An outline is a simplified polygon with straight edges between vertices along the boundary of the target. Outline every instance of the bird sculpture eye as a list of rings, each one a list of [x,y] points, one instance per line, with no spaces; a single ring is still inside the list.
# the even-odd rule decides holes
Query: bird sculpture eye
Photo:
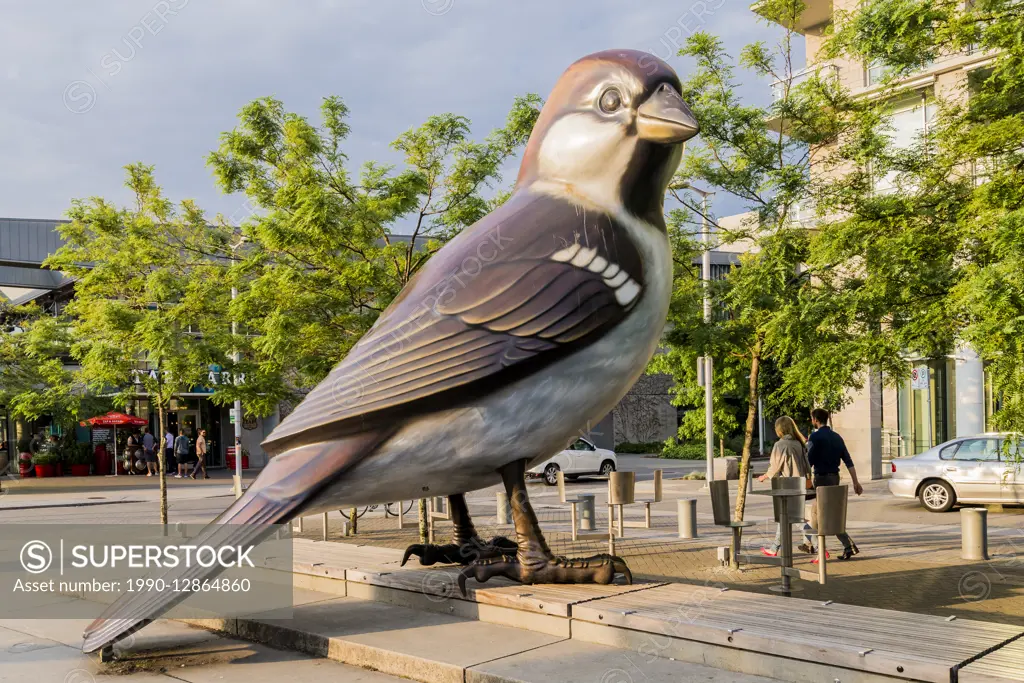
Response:
[[[602,95],[600,101],[600,107],[603,112],[607,113],[611,113],[619,109],[622,103],[621,95],[617,89],[612,88],[605,91]]]

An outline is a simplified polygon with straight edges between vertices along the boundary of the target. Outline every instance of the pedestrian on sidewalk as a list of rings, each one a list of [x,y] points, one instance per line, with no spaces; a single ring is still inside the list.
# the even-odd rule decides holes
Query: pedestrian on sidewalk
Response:
[[[123,454],[124,458],[124,467],[127,471],[129,475],[135,475],[135,470],[136,453],[139,449],[140,441],[134,430],[128,434],[126,441]]]
[[[805,480],[811,473],[805,450],[806,439],[799,430],[794,420],[788,416],[782,416],[776,420],[774,427],[778,438],[772,449],[769,470],[758,478],[760,482],[781,477],[800,477]],[[777,556],[782,544],[781,525],[777,525],[775,538],[769,549],[762,547],[762,554],[772,557]],[[805,522],[803,527],[807,547],[813,552],[813,538],[808,532],[810,525]]]
[[[186,467],[185,463],[188,459],[190,448],[189,439],[182,430],[173,443],[176,457],[178,464],[178,471],[175,476],[177,478],[183,478],[183,471]]]
[[[196,441],[196,455],[197,459],[193,471],[189,476],[195,480],[197,472],[201,469],[203,474],[203,479],[209,479],[205,466],[205,460],[207,448],[206,434],[206,430],[204,429],[199,431],[199,435]]]
[[[830,415],[826,409],[817,408],[811,411],[811,422],[815,429],[807,439],[808,461],[813,469],[813,484],[815,488],[822,486],[835,486],[840,484],[840,463],[845,464],[853,484],[854,492],[859,496],[864,492],[858,478],[853,461],[842,437],[828,426]],[[845,550],[839,559],[846,560],[859,553],[859,549],[847,533],[837,535]],[[810,516],[812,526],[817,529],[817,512],[816,505],[811,505]]]
[[[156,445],[156,441],[153,435],[149,430],[149,427],[144,427],[142,442],[147,472],[147,477],[158,473],[157,464]]]
[[[165,465],[165,471],[169,473],[177,470],[176,460],[174,452],[174,436],[169,427],[168,427],[165,434],[164,439]]]

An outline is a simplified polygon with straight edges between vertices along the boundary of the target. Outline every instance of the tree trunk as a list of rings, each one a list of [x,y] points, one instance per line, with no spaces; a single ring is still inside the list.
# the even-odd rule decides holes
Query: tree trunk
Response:
[[[760,357],[762,345],[761,339],[759,337],[751,351],[751,367],[748,388],[748,411],[744,429],[744,440],[739,471],[739,481],[735,511],[735,521],[743,521],[746,501],[748,472],[750,465],[752,441],[757,412],[757,394]],[[732,557],[729,564],[733,569],[738,568],[738,558]]]
[[[158,433],[156,436],[159,477],[160,501],[159,500],[160,512],[160,523],[166,527],[168,523],[167,491],[166,472],[165,445],[165,416],[164,405],[162,401],[158,400],[157,404],[158,412]]]
[[[429,539],[429,526],[427,499],[423,498],[419,500],[418,510],[419,512],[419,528],[420,542],[424,544],[428,543]]]

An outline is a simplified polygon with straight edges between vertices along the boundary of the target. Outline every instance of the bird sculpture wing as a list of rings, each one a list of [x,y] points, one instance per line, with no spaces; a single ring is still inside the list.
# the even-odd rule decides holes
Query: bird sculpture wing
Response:
[[[272,525],[290,520],[318,493],[387,438],[394,429],[395,415],[413,415],[496,389],[516,377],[535,372],[580,345],[592,342],[625,317],[642,295],[643,269],[640,255],[623,226],[605,214],[587,211],[566,201],[540,195],[520,194],[459,236],[435,255],[337,368],[277,427],[264,446],[276,455],[244,495],[193,540],[194,544],[245,546],[273,533]],[[189,596],[185,592],[125,593],[86,629],[83,649],[89,653],[129,635]],[[211,577],[217,568],[172,569],[163,576],[166,581]]]
[[[516,377],[535,372],[576,347],[592,342],[625,317],[642,295],[643,269],[641,258],[625,227],[605,213],[590,211],[558,198],[524,192],[462,234],[433,257],[376,324],[321,384],[277,427],[264,446],[274,453],[295,443],[363,430],[378,417],[387,417],[387,421],[468,400]]]

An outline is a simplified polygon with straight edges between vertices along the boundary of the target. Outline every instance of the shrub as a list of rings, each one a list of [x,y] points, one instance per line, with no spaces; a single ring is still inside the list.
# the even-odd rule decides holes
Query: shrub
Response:
[[[24,437],[18,441],[18,445],[19,453],[31,453],[31,439]]]
[[[44,465],[55,464],[60,460],[55,452],[45,451],[40,451],[34,455],[32,461],[33,465]]]
[[[94,457],[90,443],[76,443],[65,451],[64,459],[71,464],[81,465],[88,464],[92,464]]]
[[[687,480],[706,480],[706,474],[703,472],[691,472],[681,478]]]
[[[674,439],[669,439],[664,445],[661,455],[661,457],[666,458],[686,460],[704,460],[706,447],[703,442],[689,441],[679,443]],[[725,449],[725,457],[737,457],[736,453],[729,449]],[[719,457],[720,452],[718,448],[715,449],[715,457]]]
[[[622,454],[656,454],[662,451],[664,444],[661,442],[625,442],[618,444],[615,448],[615,452]]]

